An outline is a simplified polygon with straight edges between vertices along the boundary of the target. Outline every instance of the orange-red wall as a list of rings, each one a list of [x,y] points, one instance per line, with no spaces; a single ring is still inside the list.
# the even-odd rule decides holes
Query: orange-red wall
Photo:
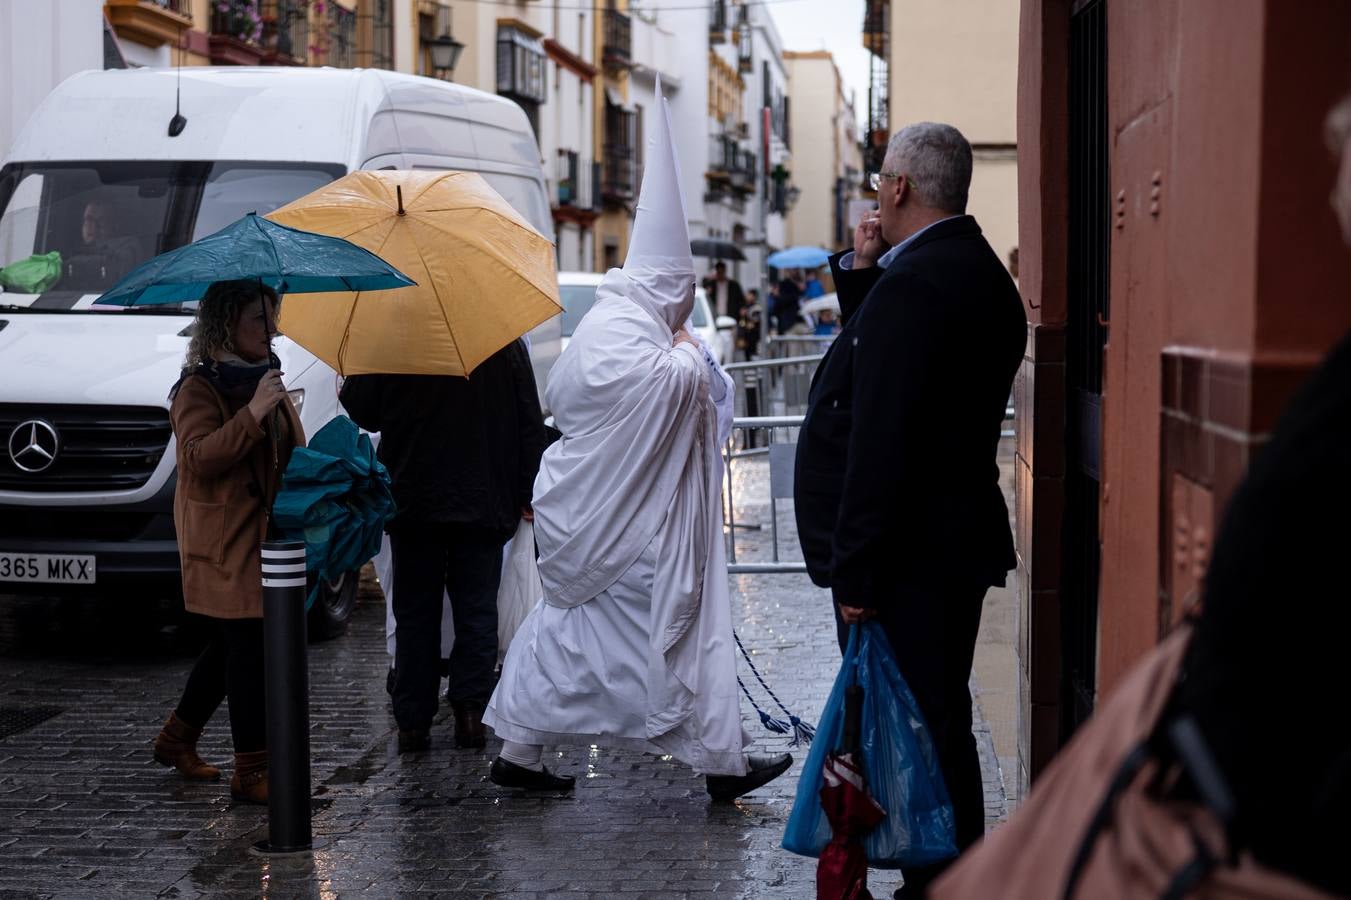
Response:
[[[1229,497],[1290,396],[1318,359],[1351,325],[1351,252],[1343,246],[1327,201],[1335,166],[1323,143],[1322,120],[1334,100],[1351,87],[1351,2],[1337,0],[1107,0],[1111,228],[1110,315],[1104,377],[1098,623],[1098,696],[1110,690],[1199,595],[1212,537]],[[1065,294],[1067,186],[1065,101],[1069,0],[1022,0],[1019,90],[1021,265],[1034,338],[1019,383],[1019,543],[1023,614],[1021,636],[1023,761],[1035,775],[1054,741],[1059,671],[1043,648],[1059,646],[1057,585],[1063,497],[1064,428],[1063,328],[1071,298]]]

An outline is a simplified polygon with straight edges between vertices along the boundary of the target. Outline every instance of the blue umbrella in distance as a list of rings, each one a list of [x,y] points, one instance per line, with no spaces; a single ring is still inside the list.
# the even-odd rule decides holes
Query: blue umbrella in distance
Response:
[[[831,254],[822,248],[810,246],[795,246],[773,253],[766,259],[766,263],[770,266],[777,269],[795,269],[799,268],[814,269],[827,263]]]

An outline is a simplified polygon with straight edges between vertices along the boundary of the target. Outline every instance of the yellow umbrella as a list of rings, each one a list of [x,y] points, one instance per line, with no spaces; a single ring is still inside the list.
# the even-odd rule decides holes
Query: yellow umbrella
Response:
[[[381,257],[417,282],[415,287],[377,292],[289,295],[282,306],[278,329],[344,375],[379,373],[465,375],[501,348],[561,311],[553,244],[525,221],[480,175],[464,171],[356,171],[271,213],[267,218],[288,226],[347,239]]]

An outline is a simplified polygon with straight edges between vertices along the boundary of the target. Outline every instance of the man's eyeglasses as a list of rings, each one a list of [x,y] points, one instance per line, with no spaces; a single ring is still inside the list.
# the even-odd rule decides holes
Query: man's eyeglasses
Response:
[[[882,179],[897,179],[906,177],[903,173],[897,172],[878,172],[869,174],[869,185],[873,191],[879,190]]]

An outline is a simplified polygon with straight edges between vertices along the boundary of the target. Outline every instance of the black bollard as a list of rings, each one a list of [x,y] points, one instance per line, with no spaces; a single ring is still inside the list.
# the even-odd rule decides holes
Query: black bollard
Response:
[[[269,799],[269,839],[256,845],[264,853],[297,853],[312,849],[306,609],[305,544],[297,541],[267,541],[262,544],[262,567],[267,740],[269,755],[268,783]]]
[[[760,376],[753,372],[748,375],[745,384],[745,399],[746,415],[751,418],[760,416],[759,390]],[[755,429],[747,429],[744,436],[746,448],[755,448],[759,446],[759,432]]]

